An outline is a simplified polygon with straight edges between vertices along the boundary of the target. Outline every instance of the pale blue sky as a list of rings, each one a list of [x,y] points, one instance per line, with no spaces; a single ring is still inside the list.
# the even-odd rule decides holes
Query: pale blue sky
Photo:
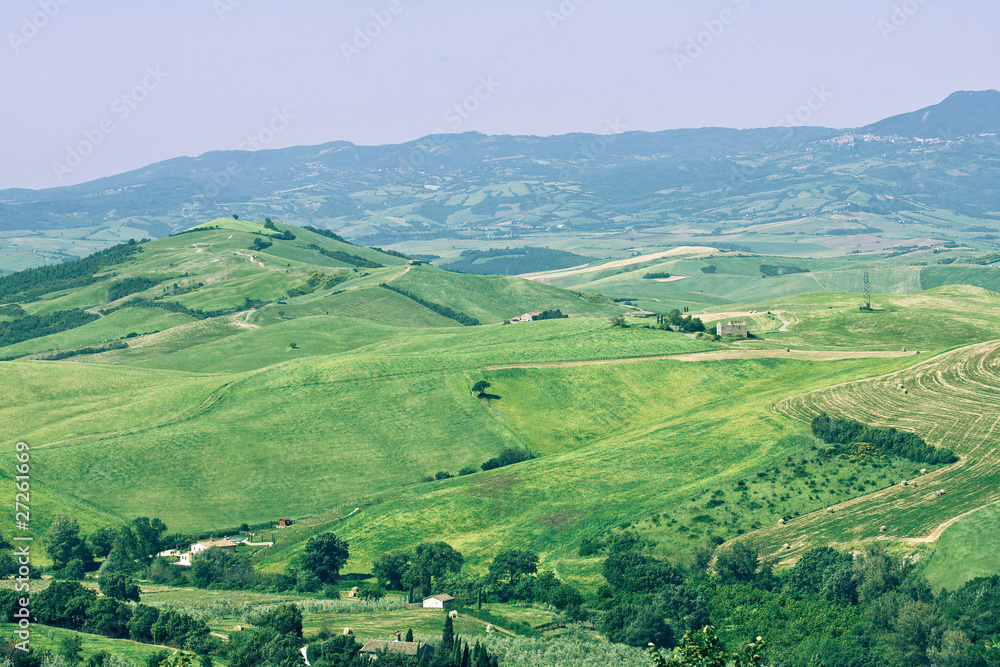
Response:
[[[166,158],[244,146],[272,148],[346,140],[361,144],[401,143],[437,131],[478,131],[491,134],[550,134],[710,126],[769,127],[812,101],[806,124],[849,128],[936,103],[954,91],[1000,88],[999,3],[981,0],[361,0],[5,0],[0,5],[0,187],[46,187],[76,183],[137,168]],[[366,29],[376,36],[355,40]]]

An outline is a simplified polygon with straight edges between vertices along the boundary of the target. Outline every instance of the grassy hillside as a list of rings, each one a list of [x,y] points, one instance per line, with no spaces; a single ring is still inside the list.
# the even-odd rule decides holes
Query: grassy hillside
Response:
[[[811,514],[784,527],[761,530],[759,538],[773,550],[783,541],[792,546],[789,557],[814,542],[847,544],[881,536],[906,540],[933,541],[952,519],[1000,500],[1000,480],[994,434],[998,400],[997,360],[1000,355],[1000,344],[996,341],[956,349],[895,373],[806,393],[779,403],[777,411],[806,423],[818,412],[850,417],[872,425],[890,425],[917,433],[932,445],[950,447],[962,460],[937,471],[903,477],[916,484],[896,483],[881,491],[856,499],[833,514]]]
[[[782,256],[711,251],[703,248],[676,248],[669,254],[651,253],[624,260],[599,261],[582,268],[531,274],[530,279],[570,289],[598,292],[613,297],[633,297],[639,307],[659,312],[687,306],[693,310],[710,309],[734,303],[751,303],[821,292],[860,294],[866,270],[873,294],[914,294],[928,289],[950,285],[972,285],[995,291],[1000,290],[1000,269],[965,263],[975,254],[962,249],[935,252],[918,250],[898,255],[861,255],[846,257]],[[668,279],[645,279],[649,273],[668,273]],[[766,275],[774,270],[778,275]]]
[[[924,575],[933,586],[955,590],[964,583],[976,577],[992,576],[1000,570],[1000,553],[996,529],[1000,514],[1000,504],[993,504],[982,508],[961,519],[944,531],[923,571]]]
[[[656,329],[648,319],[614,327],[607,317],[623,307],[537,281],[452,273],[300,230],[258,252],[248,248],[264,228],[253,222],[218,220],[209,227],[148,243],[82,286],[22,304],[55,313],[69,303],[104,315],[85,325],[7,347],[26,352],[65,350],[135,332],[128,347],[51,363],[28,360],[0,363],[0,384],[12,398],[0,410],[0,428],[33,445],[39,532],[60,510],[79,515],[85,526],[154,513],[176,532],[226,531],[242,523],[265,524],[285,515],[301,519],[295,529],[281,532],[263,567],[282,570],[313,532],[333,526],[352,543],[352,571],[364,571],[379,553],[430,539],[448,540],[478,568],[503,546],[534,548],[559,574],[591,588],[600,582],[598,560],[578,557],[579,540],[632,524],[659,541],[663,553],[684,560],[693,545],[712,538],[727,539],[879,489],[912,472],[911,463],[893,459],[871,468],[823,462],[806,424],[771,409],[794,396],[881,374],[912,372],[933,352],[996,337],[1000,295],[979,288],[945,286],[917,294],[875,294],[875,312],[859,312],[857,296],[824,293],[784,296],[795,281],[858,270],[850,261],[781,264],[803,271],[757,278],[763,260],[695,248],[553,273],[551,281],[593,276],[602,286],[617,278],[669,286],[641,275],[682,268],[698,280],[770,299],[715,312],[720,319],[749,313],[761,338],[729,343]],[[477,467],[505,447],[525,447],[539,457],[510,467],[430,482],[425,477]],[[504,325],[499,322],[523,312],[559,308],[571,318]],[[351,260],[380,266],[310,264],[310,244]],[[462,326],[436,306],[477,318],[483,326]],[[479,379],[491,383],[489,400],[469,393]],[[694,270],[698,265],[715,266],[716,275]],[[900,356],[904,346],[924,354]],[[138,289],[122,296],[121,284]]]

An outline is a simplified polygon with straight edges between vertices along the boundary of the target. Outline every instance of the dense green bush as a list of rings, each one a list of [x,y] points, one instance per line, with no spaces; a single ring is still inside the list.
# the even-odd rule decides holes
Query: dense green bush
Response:
[[[115,245],[78,260],[31,268],[8,276],[0,276],[0,300],[26,301],[46,293],[88,285],[100,280],[95,274],[109,267],[120,264],[128,259],[131,255],[142,251],[141,245],[130,239],[128,243]]]
[[[382,264],[342,251],[332,251],[315,244],[309,244],[308,248],[337,261],[363,268],[382,268]]]
[[[525,449],[508,447],[502,450],[498,456],[488,460],[481,465],[481,470],[486,471],[533,459],[535,456]]]
[[[0,347],[69,330],[99,319],[98,315],[80,310],[64,310],[41,315],[30,315],[17,320],[6,322],[0,322]]]
[[[814,418],[812,422],[812,431],[814,435],[829,444],[842,445],[836,449],[838,453],[850,453],[846,446],[867,443],[881,454],[899,456],[918,463],[939,464],[949,464],[958,460],[951,449],[943,448],[936,448],[927,444],[922,438],[913,433],[901,431],[890,427],[873,427],[848,418],[827,416],[824,412]]]

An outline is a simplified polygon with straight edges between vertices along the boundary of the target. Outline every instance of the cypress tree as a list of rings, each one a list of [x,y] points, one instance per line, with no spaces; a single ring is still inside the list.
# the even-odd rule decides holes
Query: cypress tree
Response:
[[[442,637],[442,642],[439,650],[442,652],[452,652],[455,642],[455,638],[452,619],[450,616],[446,616]]]

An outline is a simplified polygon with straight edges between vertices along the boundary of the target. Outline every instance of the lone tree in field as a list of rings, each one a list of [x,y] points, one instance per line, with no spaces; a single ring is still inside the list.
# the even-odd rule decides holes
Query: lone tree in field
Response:
[[[491,384],[484,380],[480,380],[472,386],[471,391],[472,393],[477,394],[477,397],[482,398],[485,396],[485,390],[491,386]]]
[[[346,564],[349,554],[349,544],[332,533],[326,533],[319,536],[310,538],[306,545],[302,563],[302,568],[313,572],[324,583],[334,583],[338,579],[340,569]]]

